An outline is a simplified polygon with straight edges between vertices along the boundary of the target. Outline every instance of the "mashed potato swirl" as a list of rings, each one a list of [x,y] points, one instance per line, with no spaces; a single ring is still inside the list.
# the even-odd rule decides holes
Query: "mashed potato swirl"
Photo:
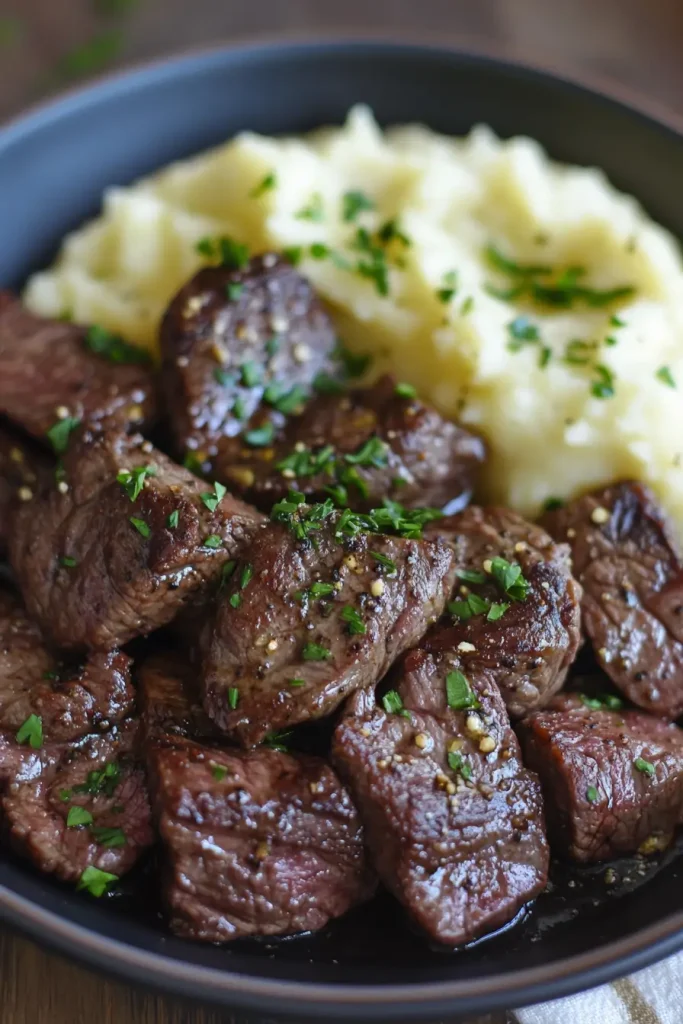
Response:
[[[374,371],[389,368],[445,414],[458,418],[485,434],[491,449],[484,495],[533,516],[549,498],[566,498],[587,487],[621,477],[636,477],[651,484],[683,532],[683,266],[674,237],[647,217],[635,200],[616,191],[599,170],[558,165],[530,138],[502,141],[484,126],[462,139],[447,138],[417,125],[381,131],[366,107],[352,109],[344,127],[324,129],[304,138],[268,138],[245,132],[217,149],[172,166],[128,188],[108,190],[101,217],[68,237],[55,266],[29,280],[25,299],[35,312],[98,323],[156,351],[158,322],[170,297],[203,261],[196,243],[205,236],[230,235],[256,250],[293,249],[302,269],[329,305],[340,335],[351,349],[372,354]]]

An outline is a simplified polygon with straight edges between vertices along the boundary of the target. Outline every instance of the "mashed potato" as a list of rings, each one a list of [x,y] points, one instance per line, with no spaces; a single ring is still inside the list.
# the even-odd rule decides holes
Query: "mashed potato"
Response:
[[[170,297],[203,261],[195,246],[205,236],[230,235],[256,250],[296,248],[302,270],[329,303],[341,337],[351,349],[373,354],[375,371],[388,367],[449,416],[457,417],[485,435],[492,451],[485,482],[487,497],[534,515],[549,497],[567,498],[580,489],[618,477],[633,476],[651,483],[683,531],[683,406],[683,267],[674,238],[647,218],[635,200],[617,192],[599,170],[556,165],[531,139],[501,140],[481,126],[464,139],[447,138],[415,125],[381,132],[368,109],[358,107],[342,128],[325,129],[305,138],[265,138],[247,132],[214,151],[177,164],[129,188],[112,188],[106,193],[102,217],[67,238],[55,267],[30,279],[25,298],[33,310],[50,316],[68,311],[78,320],[99,323],[155,350],[158,321]]]

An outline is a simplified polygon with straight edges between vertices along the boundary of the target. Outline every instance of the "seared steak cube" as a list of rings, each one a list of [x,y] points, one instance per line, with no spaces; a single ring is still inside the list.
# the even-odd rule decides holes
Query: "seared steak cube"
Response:
[[[339,503],[358,509],[370,509],[388,498],[409,506],[443,506],[457,499],[465,505],[471,493],[476,473],[486,454],[483,441],[454,423],[443,420],[436,411],[424,405],[390,377],[383,377],[374,387],[344,394],[314,398],[298,416],[293,416],[272,446],[253,448],[244,439],[242,445],[219,450],[215,463],[215,474],[260,507],[269,509],[273,502],[284,497],[290,488],[303,492],[309,500],[323,500],[331,490],[339,495]]]
[[[508,509],[471,507],[457,515],[429,524],[425,535],[447,538],[454,546],[459,581],[448,609],[454,622],[450,629],[436,631],[424,641],[428,650],[460,650],[466,672],[485,678],[500,689],[510,714],[516,718],[544,705],[561,686],[581,644],[580,615],[581,588],[571,575],[568,546],[554,543],[547,533]]]
[[[571,544],[574,573],[583,587],[582,621],[602,667],[616,685],[633,703],[658,715],[673,719],[683,714],[683,562],[671,528],[652,493],[640,483],[625,482],[594,491],[544,516],[544,526],[559,540]]]
[[[73,666],[60,660],[47,646],[39,628],[28,616],[20,601],[11,592],[0,590],[0,729],[16,733],[32,714],[40,719],[42,736],[53,743],[74,740],[92,731],[105,731],[128,714],[133,704],[134,694],[130,679],[131,658],[119,650],[92,654],[84,664]]]
[[[38,750],[20,746],[5,736],[0,743],[0,771],[5,783],[1,802],[5,825],[11,844],[43,871],[66,881],[88,883],[87,869],[96,869],[118,877],[130,869],[153,840],[145,778],[132,752],[138,723],[129,719],[106,736],[91,736],[77,744],[47,745]],[[8,756],[4,756],[9,745],[13,745],[16,773],[7,778]]]
[[[364,519],[346,511],[340,514],[330,503],[310,506],[289,501],[275,507],[273,515],[287,517],[288,523],[272,522],[261,529],[236,566],[218,601],[213,629],[205,638],[204,669],[204,705],[218,725],[248,747],[262,741],[268,733],[331,713],[352,691],[375,684],[403,651],[415,644],[441,613],[453,581],[453,557],[447,544],[367,532]]]
[[[35,450],[22,436],[0,425],[0,555],[4,555],[7,549],[15,507],[20,502],[31,498],[41,479],[51,470],[50,462],[40,450]]]
[[[495,685],[467,676],[457,652],[435,654],[419,648],[408,653],[390,678],[393,689],[386,693],[379,708],[371,691],[358,692],[349,702],[333,739],[333,762],[350,787],[361,814],[372,859],[381,880],[407,910],[412,920],[434,940],[455,947],[509,922],[546,885],[549,857],[544,831],[540,786],[536,777],[521,764],[519,748],[502,699]]]
[[[576,695],[557,696],[550,707],[524,720],[518,728],[526,764],[541,776],[551,840],[554,849],[579,862],[601,861],[636,851],[651,853],[666,847],[683,818],[683,730],[641,712],[590,708]]]
[[[71,649],[109,649],[170,622],[185,605],[201,598],[207,586],[218,577],[225,563],[236,555],[261,516],[220,489],[212,489],[137,436],[95,434],[83,429],[70,443],[64,459],[64,480],[46,487],[17,511],[9,554],[29,611],[60,646]]]
[[[122,427],[143,425],[153,421],[158,413],[154,377],[145,362],[145,351],[129,346],[98,328],[90,328],[62,321],[44,319],[29,312],[18,299],[6,292],[0,292],[0,412],[34,436],[43,439],[62,419],[79,420]]]
[[[246,752],[192,742],[188,735],[203,736],[211,729],[197,707],[188,667],[168,656],[143,664],[140,675],[153,803],[167,862],[164,893],[173,931],[181,936],[208,941],[226,941],[251,935],[278,935],[318,929],[373,893],[374,883],[366,862],[361,824],[351,799],[329,766],[317,758],[267,749]]]
[[[241,265],[203,268],[173,299],[161,325],[162,375],[171,419],[179,452],[189,451],[209,471],[216,475],[215,459],[220,450],[224,459],[233,447],[239,452],[238,434],[280,427],[286,415],[278,409],[297,409],[309,394],[317,374],[335,371],[334,353],[336,341],[331,322],[307,280],[279,256],[268,253]]]

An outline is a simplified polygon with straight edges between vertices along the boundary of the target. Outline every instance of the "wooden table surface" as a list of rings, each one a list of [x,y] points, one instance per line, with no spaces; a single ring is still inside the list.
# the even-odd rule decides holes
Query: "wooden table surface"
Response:
[[[319,0],[0,0],[0,121],[77,78],[187,48],[257,35],[273,36],[285,32],[313,33],[394,32],[415,40],[429,38],[478,47],[494,46],[507,53],[573,75],[625,86],[666,107],[680,109],[683,96],[683,2],[677,0],[469,0]],[[0,1024],[220,1024],[244,1024],[243,1019],[139,992],[119,983],[107,981],[0,929]],[[505,1015],[497,1015],[472,1024],[504,1024]]]

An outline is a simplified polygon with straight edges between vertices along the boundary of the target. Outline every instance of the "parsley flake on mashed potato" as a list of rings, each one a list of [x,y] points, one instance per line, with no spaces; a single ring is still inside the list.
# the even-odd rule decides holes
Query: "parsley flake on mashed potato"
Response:
[[[101,217],[67,237],[55,266],[30,278],[25,295],[29,307],[45,316],[69,312],[75,320],[96,323],[156,352],[158,323],[171,296],[205,260],[196,244],[205,237],[230,236],[256,252],[269,248],[290,251],[328,304],[347,347],[374,355],[373,370],[390,369],[443,412],[484,433],[492,451],[484,482],[486,497],[534,516],[548,498],[567,498],[581,489],[618,478],[636,477],[651,484],[683,532],[683,267],[674,237],[647,217],[635,200],[616,191],[598,169],[560,166],[528,137],[503,141],[481,126],[462,139],[444,137],[418,125],[381,131],[367,108],[356,107],[342,128],[328,128],[302,138],[267,138],[246,132],[215,150],[178,163],[130,187],[108,189]]]

